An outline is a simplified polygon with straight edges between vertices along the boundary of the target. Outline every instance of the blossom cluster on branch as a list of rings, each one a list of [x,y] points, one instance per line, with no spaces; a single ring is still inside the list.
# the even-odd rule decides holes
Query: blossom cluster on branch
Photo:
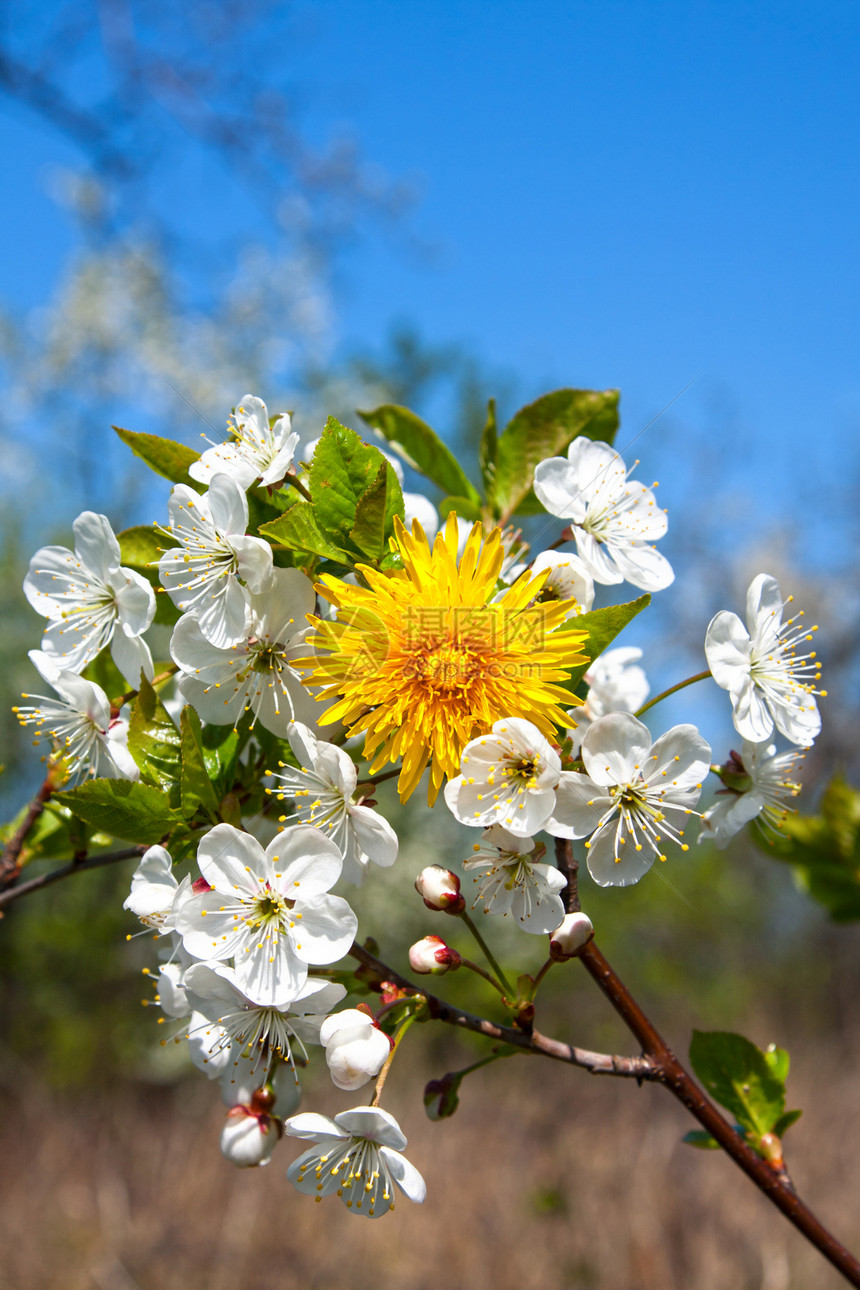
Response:
[[[615,637],[675,575],[655,544],[667,532],[667,516],[611,444],[618,422],[615,393],[565,390],[536,401],[499,433],[491,414],[481,447],[482,492],[445,445],[415,414],[391,406],[362,414],[390,453],[330,418],[318,439],[301,451],[288,412],[272,418],[258,397],[244,396],[228,420],[228,437],[199,456],[170,440],[120,432],[139,457],[174,482],[164,523],[114,534],[107,517],[86,511],[74,522],[74,550],[52,545],[35,552],[24,584],[28,600],[48,622],[33,662],[53,696],[26,695],[18,718],[47,743],[49,787],[39,808],[76,838],[74,854],[97,857],[106,836],[135,840],[143,850],[125,906],[156,940],[155,1003],[196,1066],[219,1085],[227,1110],[220,1149],[236,1166],[265,1166],[283,1136],[306,1144],[286,1173],[297,1188],[320,1199],[335,1193],[353,1213],[377,1218],[393,1207],[397,1191],[419,1203],[426,1193],[421,1175],[402,1153],[407,1138],[380,1102],[390,1066],[413,1021],[445,1011],[419,984],[371,968],[356,947],[358,921],[343,887],[381,881],[398,856],[397,823],[380,812],[374,789],[391,777],[404,803],[425,783],[429,806],[451,813],[464,829],[462,867],[426,866],[414,884],[428,911],[457,920],[476,946],[474,962],[432,930],[409,949],[409,964],[419,978],[472,971],[494,987],[507,1023],[535,1050],[536,997],[545,973],[585,952],[594,929],[577,904],[576,848],[597,885],[624,888],[687,847],[695,831],[721,845],[751,820],[775,830],[796,791],[795,764],[819,731],[817,660],[800,614],[788,614],[776,580],[763,572],[748,589],[746,626],[733,611],[718,612],[705,633],[709,674],[728,693],[741,745],[719,767],[695,725],[681,723],[655,737],[639,717],[654,704],[638,647],[612,645]],[[323,1060],[336,1088],[353,1093],[376,1080],[372,1100],[329,1117],[300,1108],[302,1068]],[[498,961],[491,944],[494,919],[546,941],[546,963],[534,978]],[[548,549],[527,542],[511,520],[541,511],[564,522]],[[404,493],[400,456],[447,494],[437,509],[428,496]],[[428,1092],[428,1112],[449,1115],[466,1071]],[[594,607],[599,589],[626,581],[645,594],[620,606]],[[699,797],[709,772],[719,779],[718,801],[699,815]],[[152,629],[170,627],[169,658],[153,660]],[[12,880],[28,857],[23,825]],[[748,1140],[762,1156],[772,1124]],[[651,1069],[609,1057],[620,1074]],[[774,729],[793,749],[776,752]]]

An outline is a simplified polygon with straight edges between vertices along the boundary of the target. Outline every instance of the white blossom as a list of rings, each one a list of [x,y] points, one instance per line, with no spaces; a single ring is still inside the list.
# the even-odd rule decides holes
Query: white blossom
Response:
[[[132,688],[139,687],[141,671],[152,680],[153,668],[149,648],[141,638],[150,625],[155,611],[155,593],[147,580],[137,571],[121,567],[120,547],[106,516],[85,510],[74,522],[75,552],[61,546],[44,546],[33,555],[23,589],[32,607],[49,620],[42,642],[42,649],[62,669],[78,673],[107,646],[119,671]]]
[[[821,676],[815,651],[798,654],[798,647],[812,640],[817,627],[807,628],[802,625],[803,610],[783,622],[783,610],[792,598],[784,602],[776,578],[760,573],[749,586],[746,603],[747,621],[746,627],[735,613],[721,610],[712,620],[707,631],[705,647],[709,668],[718,685],[730,692],[735,730],[751,743],[761,743],[771,736],[774,726],[792,743],[810,747],[820,730],[821,722],[816,702],[814,684]]]
[[[249,513],[246,495],[233,478],[221,473],[213,476],[208,492],[202,496],[186,485],[175,485],[169,500],[170,532],[180,545],[164,553],[159,562],[160,578],[168,594],[181,611],[194,614],[205,638],[215,645],[225,648],[243,639],[245,631],[245,587],[250,594],[262,593],[271,585],[273,564],[271,548],[267,542],[246,534]]]
[[[203,720],[215,724],[237,724],[243,712],[251,711],[266,729],[283,738],[296,715],[314,721],[315,704],[291,660],[307,652],[303,641],[308,630],[306,615],[314,609],[315,593],[309,580],[300,570],[276,568],[266,591],[248,595],[242,639],[221,648],[207,639],[195,615],[183,615],[174,628],[169,651],[180,670],[179,689]]]
[[[204,451],[199,459],[188,467],[188,473],[194,480],[209,485],[215,473],[225,473],[235,480],[240,487],[245,490],[256,482],[270,487],[279,484],[288,473],[299,438],[298,434],[292,431],[290,413],[282,413],[270,428],[267,405],[257,397],[245,394],[228,421],[229,439]]]
[[[461,774],[450,780],[445,788],[445,801],[460,823],[484,828],[497,823],[518,836],[532,836],[542,829],[555,836],[571,837],[568,827],[556,815],[556,790],[570,772],[562,772],[560,757],[535,725],[521,718],[508,718],[495,722],[490,733],[472,740],[464,748],[461,759]]]
[[[623,886],[638,882],[656,858],[665,859],[663,847],[668,838],[689,849],[682,839],[684,817],[691,815],[710,765],[710,748],[693,725],[685,724],[674,727],[652,744],[649,730],[631,714],[613,713],[598,719],[587,730],[581,752],[587,775],[572,772],[559,792],[559,815],[572,826],[574,837],[591,837],[586,843],[588,869],[595,881],[601,886]]]
[[[577,722],[572,734],[574,752],[578,750],[591,722],[611,712],[635,712],[644,704],[651,689],[644,670],[636,664],[642,656],[642,650],[636,647],[617,647],[603,652],[589,667],[583,678],[589,687],[583,704],[568,714]]]
[[[183,903],[176,924],[188,952],[200,960],[234,961],[237,981],[245,995],[256,1003],[278,1008],[293,1001],[307,980],[308,966],[333,963],[349,949],[357,927],[356,917],[344,899],[326,894],[340,876],[343,861],[335,845],[317,829],[300,825],[277,836],[265,851],[253,837],[227,824],[219,824],[204,836],[198,850],[198,863],[209,890]]]
[[[496,824],[483,831],[482,841],[485,845],[475,844],[473,855],[464,861],[464,869],[479,871],[472,881],[477,887],[471,908],[482,905],[485,914],[506,916],[510,914],[524,931],[539,934],[546,933],[557,927],[564,914],[564,907],[559,894],[567,881],[557,868],[538,862],[544,851],[542,844],[536,852],[534,838],[513,835],[501,825]]]
[[[657,506],[654,493],[640,482],[630,480],[622,457],[608,445],[580,436],[570,444],[567,458],[556,457],[542,461],[535,469],[534,488],[536,495],[547,511],[570,522],[579,555],[597,583],[614,584],[626,580],[646,591],[660,590],[673,582],[674,574],[668,562],[651,544],[668,530],[665,513]]]
[[[186,879],[181,885],[174,876],[171,856],[164,847],[156,845],[149,848],[143,855],[132,877],[130,893],[122,906],[136,915],[144,925],[164,934],[174,930],[175,910],[178,895],[184,896],[190,888],[190,881]]]
[[[230,1089],[252,1082],[255,1088],[268,1079],[272,1068],[284,1063],[295,1068],[294,1043],[301,1059],[307,1059],[306,1044],[319,1043],[320,1027],[324,1018],[346,993],[345,986],[309,976],[290,1003],[279,1007],[261,1005],[246,995],[234,970],[220,962],[196,962],[185,972],[185,988],[193,1016],[187,1032],[193,1061],[211,1077],[220,1077],[227,1100],[242,1101],[242,1096],[231,1094]]]
[[[58,668],[51,656],[34,650],[29,652],[29,657],[46,682],[55,690],[59,698],[24,693],[21,697],[38,701],[39,706],[17,706],[12,709],[22,726],[35,725],[36,741],[49,737],[57,744],[66,764],[71,783],[87,776],[137,780],[140,772],[127,747],[128,724],[119,717],[112,717],[110,702],[101,688],[70,671]]]
[[[353,801],[357,783],[357,772],[354,762],[345,751],[316,737],[307,725],[295,720],[286,731],[292,751],[301,765],[298,769],[280,762],[280,770],[272,776],[283,788],[267,790],[281,800],[287,797],[294,798],[297,821],[323,829],[337,845],[343,857],[343,878],[355,885],[361,884],[371,861],[381,867],[390,867],[398,856],[398,838],[392,826],[371,807]]]
[[[322,1024],[320,1032],[320,1041],[325,1047],[325,1055],[332,1082],[342,1090],[355,1091],[377,1075],[391,1052],[391,1043],[388,1036],[376,1026],[373,1017],[363,1010],[352,1008],[328,1016]]]
[[[287,1120],[284,1127],[288,1135],[315,1142],[289,1166],[287,1177],[299,1190],[320,1200],[327,1195],[337,1194],[351,1212],[377,1218],[394,1208],[394,1183],[413,1202],[422,1204],[426,1194],[425,1183],[420,1174],[401,1152],[407,1141],[393,1116],[378,1107],[357,1107],[331,1118],[315,1113],[302,1113]]]
[[[568,613],[567,618],[583,615],[591,610],[595,596],[594,581],[584,562],[575,555],[556,551],[546,551],[538,555],[532,563],[530,571],[533,577],[550,570],[539,595],[538,600],[575,600],[575,604]]]
[[[724,849],[730,840],[748,823],[757,818],[765,828],[778,829],[791,808],[786,805],[787,800],[797,796],[801,786],[790,777],[805,754],[794,751],[777,755],[775,744],[765,742],[758,744],[744,741],[740,755],[733,752],[722,773],[723,781],[727,786],[719,792],[717,802],[702,815],[699,842],[711,837],[718,849]]]

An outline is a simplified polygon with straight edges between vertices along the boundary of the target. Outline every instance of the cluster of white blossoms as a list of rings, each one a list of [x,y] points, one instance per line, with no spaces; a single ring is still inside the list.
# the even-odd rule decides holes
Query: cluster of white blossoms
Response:
[[[176,680],[178,703],[194,710],[204,735],[242,728],[261,816],[248,820],[229,784],[192,823],[176,864],[164,845],[149,846],[139,861],[125,906],[156,940],[155,1002],[187,1041],[191,1062],[218,1084],[227,1109],[220,1149],[238,1167],[265,1166],[284,1136],[310,1143],[287,1170],[294,1185],[319,1200],[334,1192],[353,1213],[376,1218],[393,1208],[396,1189],[417,1203],[424,1199],[424,1180],[401,1153],[407,1139],[378,1101],[399,1039],[427,1002],[421,991],[376,981],[382,1001],[376,1013],[362,1000],[337,1010],[359,979],[337,963],[357,949],[357,917],[336,886],[377,880],[398,858],[398,836],[373,797],[388,762],[401,761],[399,790],[405,802],[430,762],[431,806],[444,781],[444,801],[458,823],[482,833],[458,872],[430,863],[414,883],[427,909],[456,919],[478,940],[490,970],[479,967],[433,932],[412,945],[408,962],[419,977],[473,969],[492,982],[515,1011],[519,1003],[476,925],[499,920],[548,939],[546,968],[582,953],[593,932],[589,917],[564,903],[568,879],[538,835],[547,834],[558,858],[580,844],[589,873],[600,886],[626,887],[685,841],[709,770],[721,779],[720,799],[702,817],[701,833],[721,846],[753,818],[775,829],[798,786],[792,777],[800,752],[779,753],[770,741],[775,729],[795,745],[808,746],[818,732],[817,664],[799,615],[785,619],[777,581],[761,574],[749,589],[746,628],[734,613],[718,613],[708,629],[706,651],[713,678],[729,692],[742,747],[719,769],[696,726],[680,723],[654,739],[640,719],[650,692],[638,647],[616,647],[590,658],[581,653],[598,585],[623,582],[654,592],[673,582],[672,567],[653,545],[668,528],[651,490],[633,480],[615,449],[582,436],[535,469],[534,491],[548,512],[567,522],[557,543],[525,564],[527,547],[514,529],[489,533],[451,517],[434,541],[439,515],[422,494],[402,494],[412,533],[394,522],[393,572],[361,563],[338,579],[326,572],[316,586],[301,568],[276,566],[270,542],[249,532],[249,489],[293,485],[308,499],[289,413],[271,419],[262,400],[248,394],[231,414],[228,441],[210,446],[187,470],[201,491],[180,482],[171,491],[161,557],[150,566],[153,581],[122,565],[121,545],[105,517],[87,511],[74,522],[75,548],[44,547],[32,559],[24,592],[48,625],[31,659],[55,697],[33,696],[17,715],[52,746],[71,785],[86,777],[139,780],[135,726],[126,716],[137,689]],[[301,1111],[301,1071],[317,1048],[335,1087],[352,1093],[377,1078],[374,1101],[330,1117]],[[168,662],[155,666],[144,636],[154,620],[156,573],[175,610]],[[84,673],[106,649],[131,692],[110,697]],[[546,622],[553,639],[525,648],[514,630]],[[547,676],[532,682],[532,654],[543,661]],[[364,771],[354,735],[366,732]],[[183,870],[193,836],[197,863]],[[318,697],[338,699],[320,717]],[[389,634],[377,650],[380,623]]]

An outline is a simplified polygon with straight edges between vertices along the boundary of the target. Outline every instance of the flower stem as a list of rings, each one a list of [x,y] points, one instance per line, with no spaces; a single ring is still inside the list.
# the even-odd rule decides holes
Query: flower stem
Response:
[[[550,957],[544,963],[534,978],[532,990],[532,1000],[536,995],[537,991],[543,979],[556,960]]]
[[[467,926],[481,949],[503,988],[503,993],[512,999],[517,997],[501,968],[466,909],[464,908],[459,915]]]
[[[490,984],[505,998],[506,992],[495,978],[484,969],[470,960],[463,957],[460,962],[460,966],[467,968],[475,972]]]
[[[396,1033],[391,1051],[382,1068],[377,1079],[374,1095],[370,1105],[374,1107],[378,1106],[383,1088],[390,1068],[402,1038],[416,1019],[416,1013],[410,1013],[401,1024]]]
[[[309,501],[312,501],[311,495],[305,486],[301,482],[297,476],[288,473],[282,482],[295,489],[299,492],[302,497]]]
[[[710,678],[712,674],[709,670],[705,670],[686,679],[670,687],[659,694],[640,707],[633,715],[638,718],[647,711],[663,699],[680,690],[699,681]]]

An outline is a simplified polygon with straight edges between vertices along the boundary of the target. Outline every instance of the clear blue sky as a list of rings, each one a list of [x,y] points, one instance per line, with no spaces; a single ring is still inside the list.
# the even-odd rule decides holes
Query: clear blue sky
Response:
[[[405,238],[371,234],[347,254],[338,325],[342,343],[379,344],[393,319],[410,318],[430,340],[463,340],[491,364],[514,370],[525,397],[559,384],[622,387],[625,424],[621,445],[694,379],[695,383],[636,445],[644,475],[666,477],[686,445],[712,439],[717,427],[732,426],[732,467],[744,473],[769,510],[834,480],[856,479],[860,400],[857,236],[860,7],[853,3],[757,3],[654,0],[557,3],[553,0],[316,0],[296,6],[295,43],[270,52],[306,99],[306,123],[319,140],[344,127],[357,136],[366,157],[393,176],[411,178],[422,196],[407,231],[437,248],[429,261],[407,250]],[[74,151],[20,111],[0,121],[0,143],[6,156],[7,255],[0,277],[0,300],[24,308],[46,298],[72,242],[64,218],[45,195],[45,167],[59,160],[76,164]],[[195,213],[206,201],[206,178],[194,173]],[[220,195],[213,182],[209,207],[215,220]]]

